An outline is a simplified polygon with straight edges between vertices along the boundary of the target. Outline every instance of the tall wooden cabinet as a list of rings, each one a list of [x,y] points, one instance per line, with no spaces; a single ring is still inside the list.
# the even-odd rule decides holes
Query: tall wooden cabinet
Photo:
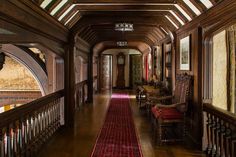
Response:
[[[117,56],[117,83],[116,81],[117,88],[125,88],[125,55],[123,53],[119,53]]]

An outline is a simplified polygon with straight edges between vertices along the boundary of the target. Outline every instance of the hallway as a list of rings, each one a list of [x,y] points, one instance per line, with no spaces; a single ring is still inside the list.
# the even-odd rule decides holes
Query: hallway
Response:
[[[43,146],[40,152],[39,157],[87,157],[91,156],[92,150],[99,132],[103,124],[106,112],[110,99],[111,93],[107,93],[99,94],[95,95],[93,104],[86,104],[78,110],[76,112],[76,120],[74,128],[67,129],[63,129],[59,130],[45,146]],[[130,94],[130,101],[133,114],[134,121],[139,140],[144,157],[191,157],[206,156],[198,151],[194,151],[190,145],[186,146],[179,145],[157,146],[153,143],[150,130],[151,130],[150,125],[147,118],[141,113],[136,104],[135,96],[131,94],[133,92],[129,92]]]

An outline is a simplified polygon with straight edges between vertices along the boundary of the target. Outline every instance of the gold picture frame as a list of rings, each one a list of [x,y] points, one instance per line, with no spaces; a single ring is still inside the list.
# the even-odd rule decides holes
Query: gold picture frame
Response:
[[[190,64],[191,60],[191,53],[190,55],[191,51],[190,53],[191,49],[191,37],[190,35],[181,39],[180,40],[180,70],[190,70],[191,66],[190,68],[191,62]]]

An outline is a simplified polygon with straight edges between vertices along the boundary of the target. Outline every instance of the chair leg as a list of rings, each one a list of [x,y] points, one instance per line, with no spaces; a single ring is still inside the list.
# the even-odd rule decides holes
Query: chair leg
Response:
[[[158,123],[157,126],[158,133],[157,131],[158,135],[158,141],[159,139],[158,144],[161,145],[162,145],[162,140],[163,136],[162,138],[163,134],[162,135],[163,132],[162,125],[160,121],[158,119],[157,122]]]
[[[182,124],[183,126],[182,125],[183,131],[183,137],[182,135],[183,142],[186,135],[186,131],[185,118]]]

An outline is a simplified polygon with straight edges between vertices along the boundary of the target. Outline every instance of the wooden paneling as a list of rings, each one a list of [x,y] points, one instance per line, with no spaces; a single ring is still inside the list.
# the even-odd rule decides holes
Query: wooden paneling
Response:
[[[111,70],[112,66],[112,56],[110,55],[102,55],[101,60],[101,65],[100,69],[101,68],[100,72],[101,78],[100,82],[101,84],[101,88],[102,90],[106,90],[111,89],[112,85],[112,68]]]
[[[6,0],[2,0],[4,1],[0,3],[0,12],[2,13],[1,17],[5,17],[8,22],[14,23],[26,29],[34,32],[36,31],[37,33],[47,37],[53,40],[57,40],[66,42],[67,40],[68,30],[61,24],[56,20],[39,8],[31,2],[29,1],[16,1],[12,0],[8,1]]]
[[[201,84],[202,78],[201,72],[202,70],[202,44],[201,46],[202,40],[201,35],[202,31],[201,28],[194,28],[190,31],[188,31],[181,34],[177,34],[176,56],[176,74],[187,73],[190,75],[193,75],[194,80],[193,81],[193,95],[192,102],[189,106],[189,111],[187,117],[188,117],[187,122],[188,130],[188,134],[191,138],[198,146],[200,148],[201,144],[202,130],[202,100],[202,82]],[[180,70],[180,46],[179,48],[180,43],[180,39],[185,38],[183,37],[190,36],[191,40],[190,39],[191,44],[190,49],[190,70],[188,71],[184,70]]]

